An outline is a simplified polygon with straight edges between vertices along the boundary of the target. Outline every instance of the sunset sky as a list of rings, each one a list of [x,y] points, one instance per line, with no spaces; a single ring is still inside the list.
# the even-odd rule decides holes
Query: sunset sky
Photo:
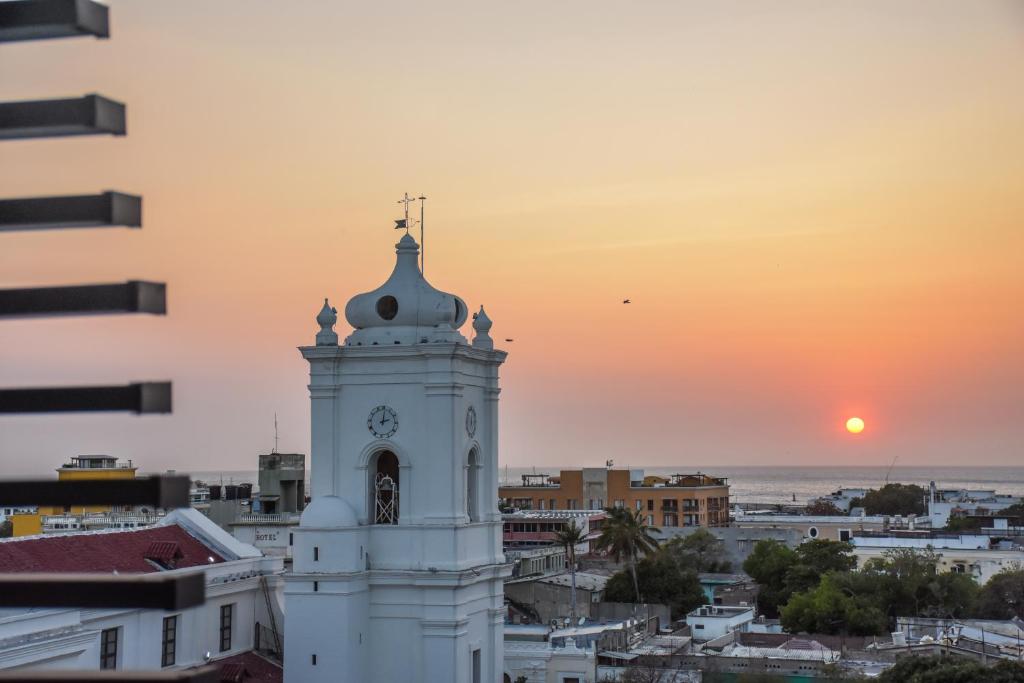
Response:
[[[1024,443],[1024,5],[1016,0],[885,2],[627,2],[415,3],[119,0],[111,3],[112,38],[11,43],[0,48],[0,96],[4,101],[100,93],[128,104],[128,136],[0,142],[0,197],[71,194],[114,189],[144,195],[144,228],[0,234],[0,278],[4,287],[146,279],[169,283],[169,315],[5,322],[0,327],[0,386],[174,380],[173,416],[0,417],[0,471],[12,474],[45,473],[78,453],[110,453],[152,470],[256,469],[255,455],[272,448],[277,411],[283,451],[309,452],[308,367],[294,347],[313,343],[316,315],[326,295],[340,310],[352,295],[375,288],[390,274],[402,192],[427,194],[427,276],[434,285],[487,308],[498,344],[511,352],[502,374],[501,464],[678,466],[682,469],[731,465],[888,465],[1021,465]],[[865,431],[854,437],[843,426],[852,414],[865,419]]]

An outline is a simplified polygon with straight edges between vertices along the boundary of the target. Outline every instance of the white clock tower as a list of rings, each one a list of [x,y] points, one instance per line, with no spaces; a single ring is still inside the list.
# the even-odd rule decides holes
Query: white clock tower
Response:
[[[503,578],[510,573],[502,553],[500,516],[497,505],[498,369],[506,357],[487,335],[491,324],[482,308],[474,317],[475,336],[471,344],[458,331],[467,319],[467,307],[459,297],[436,290],[424,279],[418,264],[419,245],[408,233],[398,241],[396,267],[384,285],[349,300],[344,315],[354,330],[340,345],[333,328],[338,316],[326,301],[317,319],[316,345],[299,348],[310,365],[311,420],[311,501],[294,533],[293,572],[286,576],[285,683],[350,682],[494,683],[501,680],[503,661]]]

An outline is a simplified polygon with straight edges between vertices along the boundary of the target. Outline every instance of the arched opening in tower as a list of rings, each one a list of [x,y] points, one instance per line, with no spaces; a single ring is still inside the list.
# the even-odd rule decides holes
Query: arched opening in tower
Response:
[[[397,524],[399,516],[399,463],[395,454],[390,451],[382,451],[375,455],[372,471],[373,475],[373,512],[372,516],[375,524]]]

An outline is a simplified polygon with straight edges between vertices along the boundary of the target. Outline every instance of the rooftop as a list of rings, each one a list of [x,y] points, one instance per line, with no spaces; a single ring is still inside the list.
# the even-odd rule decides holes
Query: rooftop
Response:
[[[97,454],[73,456],[69,462],[62,465],[60,469],[135,469],[131,460],[124,462],[118,462],[117,458],[113,456]]]
[[[604,589],[610,577],[606,575],[577,571],[576,576],[576,585],[578,589],[590,591],[600,591]],[[571,575],[568,571],[564,573],[538,579],[538,582],[568,587],[571,587]]]
[[[151,561],[153,556],[169,552],[174,555],[174,568],[184,568],[224,562],[224,558],[191,535],[176,523],[136,530],[102,531],[0,539],[0,572],[52,572],[149,573],[163,570],[158,562]]]
[[[687,619],[694,617],[701,617],[730,618],[748,613],[753,617],[753,608],[748,606],[728,606],[706,605],[696,608],[687,614]]]
[[[219,668],[219,680],[223,683],[283,683],[283,670],[281,666],[253,652],[246,652],[211,662]]]

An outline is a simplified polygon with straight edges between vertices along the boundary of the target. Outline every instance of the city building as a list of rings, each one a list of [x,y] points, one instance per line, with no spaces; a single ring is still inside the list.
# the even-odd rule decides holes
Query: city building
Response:
[[[999,494],[993,489],[939,489],[933,480],[929,485],[927,501],[929,518],[933,528],[941,528],[947,526],[950,516],[989,516],[996,515],[1005,508],[1024,502],[1024,497]]]
[[[567,570],[559,573],[506,581],[504,589],[506,598],[520,609],[527,610],[539,623],[549,623],[554,619],[562,619],[571,615],[572,592],[572,576]],[[603,601],[605,587],[610,575],[577,570],[575,577],[576,593],[576,618],[585,617],[596,617],[597,613],[592,611],[592,606]]]
[[[828,495],[810,499],[809,504],[824,502],[834,505],[838,510],[844,514],[851,514],[851,510],[852,504],[864,498],[868,491],[866,488],[841,488],[836,491]]]
[[[645,476],[642,469],[583,468],[560,471],[559,475],[537,474],[522,475],[522,484],[500,486],[498,495],[504,505],[517,509],[540,510],[598,510],[608,507],[626,507],[643,512],[649,525],[663,528],[725,526],[729,525],[729,487],[726,479],[702,474],[678,474],[666,477]]]
[[[734,515],[733,526],[742,529],[787,529],[797,532],[802,540],[818,539],[849,542],[857,532],[868,531],[884,531],[890,529],[913,529],[919,524],[927,524],[927,518],[909,518],[882,516],[835,516],[762,514],[748,513]]]
[[[259,455],[259,464],[257,504],[252,511],[267,514],[301,513],[306,504],[305,479],[305,455],[300,453],[288,454],[273,452]]]
[[[0,573],[45,572],[153,573],[157,572],[202,573],[206,580],[206,601],[202,605],[174,612],[151,609],[7,608],[0,615],[0,671],[74,669],[174,670],[200,665],[207,661],[244,655],[254,658],[241,660],[249,668],[274,666],[253,655],[254,635],[258,629],[274,632],[281,619],[277,589],[282,569],[281,560],[262,556],[255,548],[242,544],[197,512],[188,508],[171,512],[149,529],[106,531],[0,539]]]
[[[980,585],[986,583],[990,578],[1004,569],[1024,566],[1024,549],[1019,538],[992,535],[984,533],[957,533],[923,530],[889,531],[882,532],[858,532],[852,537],[853,553],[860,567],[870,559],[883,558],[887,552],[897,549],[929,550],[937,556],[937,570],[971,575]]]
[[[686,617],[686,622],[690,629],[694,641],[709,641],[714,640],[732,632],[741,630],[755,620],[755,611],[753,606],[726,606],[707,605],[697,608],[688,613]]]
[[[105,455],[81,455],[72,458],[57,470],[59,481],[105,480],[126,480],[135,478],[137,469],[130,460],[126,462],[119,462],[116,457]],[[126,509],[115,509],[111,506],[92,505],[88,506],[69,506],[62,508],[50,506],[40,506],[34,511],[16,513],[11,515],[14,536],[24,536],[40,534],[44,531],[44,518],[69,515],[74,518],[92,513],[132,512]],[[53,518],[49,522],[50,530],[74,530],[72,525],[82,523],[79,519],[62,520]],[[154,512],[148,509],[141,512]]]
[[[282,454],[273,452],[259,455],[259,490],[250,508],[238,509],[227,527],[235,537],[244,542],[252,544],[266,554],[284,557],[290,561],[295,528],[299,525],[300,515],[306,504],[305,475],[305,454]]]
[[[419,246],[407,233],[398,241],[396,266],[384,285],[349,300],[344,315],[354,330],[340,345],[334,331],[337,313],[326,301],[316,320],[320,326],[315,345],[299,349],[310,365],[311,429],[311,500],[293,533],[293,571],[286,576],[285,680],[292,683],[393,681],[471,683],[500,680],[503,672],[503,581],[512,571],[503,558],[497,494],[498,371],[507,354],[495,348],[488,332],[492,324],[482,308],[474,317],[472,344],[458,331],[469,315],[464,300],[431,287],[419,268]]]
[[[607,514],[602,510],[520,510],[503,514],[503,544],[506,549],[546,546],[556,542],[557,534],[567,526],[573,524],[584,530],[586,542],[576,549],[579,554],[590,552],[600,534],[602,524]]]

